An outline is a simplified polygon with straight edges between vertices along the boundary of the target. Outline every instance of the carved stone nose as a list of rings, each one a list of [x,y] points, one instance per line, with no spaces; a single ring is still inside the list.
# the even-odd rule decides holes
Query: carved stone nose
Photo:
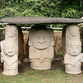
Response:
[[[9,52],[11,53],[12,52],[12,48],[9,48],[8,51]]]
[[[73,51],[74,51],[75,54],[77,52],[75,47]]]
[[[41,44],[42,44],[46,41],[44,39],[40,39],[39,42]]]

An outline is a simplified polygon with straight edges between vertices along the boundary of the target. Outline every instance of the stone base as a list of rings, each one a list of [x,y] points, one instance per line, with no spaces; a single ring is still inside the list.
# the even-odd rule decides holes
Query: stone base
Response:
[[[17,69],[11,70],[7,70],[9,69],[5,70],[1,73],[4,75],[17,75],[18,74],[18,70]]]
[[[82,68],[70,68],[72,69],[67,69],[64,71],[68,74],[80,74],[82,72],[81,69]]]
[[[82,71],[76,72],[72,72],[66,71],[67,74],[78,74],[82,73]]]
[[[42,63],[40,59],[35,59],[33,60],[32,60],[30,65],[32,69],[39,70],[46,70],[51,68],[51,64],[52,60],[50,59],[44,59]]]

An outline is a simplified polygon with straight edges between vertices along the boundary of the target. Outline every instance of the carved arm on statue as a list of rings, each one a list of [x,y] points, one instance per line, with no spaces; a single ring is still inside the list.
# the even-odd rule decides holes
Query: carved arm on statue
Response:
[[[83,53],[81,53],[82,58],[81,56],[81,62],[83,62]]]
[[[1,43],[2,44],[0,41],[0,50],[1,56],[0,60],[1,58],[1,63],[3,63],[3,56],[2,47]]]
[[[0,57],[1,57],[2,53],[1,55],[1,41],[0,43]],[[0,60],[1,62],[3,61],[1,60]],[[0,58],[0,59],[1,59],[1,58]]]
[[[72,68],[74,66],[70,64],[66,64],[65,67],[66,65],[66,69],[68,69],[68,70]]]
[[[2,49],[3,51],[3,46],[1,45],[2,43],[0,41],[0,45],[1,53],[1,63],[3,63],[3,54],[4,56]]]
[[[1,63],[3,63],[4,62],[3,57],[3,52],[1,52]]]

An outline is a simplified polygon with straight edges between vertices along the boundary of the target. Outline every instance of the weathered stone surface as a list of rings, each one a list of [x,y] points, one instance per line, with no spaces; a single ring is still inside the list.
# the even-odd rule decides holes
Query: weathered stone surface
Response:
[[[18,30],[17,26],[13,25],[6,25],[5,34],[5,40],[4,40],[0,42],[1,46],[1,62],[2,62],[4,67],[2,68],[4,68],[3,73],[5,75],[17,75],[18,73]]]
[[[31,64],[30,63],[31,67],[31,68],[39,70],[44,70],[52,68],[51,67],[51,63],[54,56],[54,35],[52,30],[46,29],[40,29],[40,30],[32,28],[29,33],[29,47],[30,45],[29,50],[29,57]]]
[[[66,45],[66,53],[64,57],[65,71],[66,73],[71,74],[78,74],[82,72],[81,69],[81,62],[83,62],[83,53],[81,53],[81,46],[80,35],[79,28],[75,25],[70,25],[66,27],[66,43],[65,41]]]
[[[57,18],[43,17],[6,17],[8,18],[4,18],[0,20],[0,22],[4,23],[15,24],[57,24],[55,23],[62,24],[75,23],[83,23],[83,20],[79,19],[65,18]]]
[[[0,31],[0,43],[3,39],[4,41],[4,31]],[[0,48],[0,65],[1,63],[1,46]]]

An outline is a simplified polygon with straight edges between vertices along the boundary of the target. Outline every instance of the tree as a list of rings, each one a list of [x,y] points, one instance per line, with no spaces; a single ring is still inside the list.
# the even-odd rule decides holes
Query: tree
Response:
[[[0,17],[1,18],[9,16],[39,16],[52,17],[67,17],[76,18],[80,18],[83,14],[83,4],[82,6],[83,1],[81,0],[73,0],[75,1],[71,0],[0,0],[0,5],[1,3],[0,8],[1,13],[0,11],[1,14]],[[11,11],[7,12],[9,13],[5,13],[7,9],[7,8],[11,8],[12,9],[12,13],[13,12],[15,13],[12,15]],[[2,15],[3,14],[5,15]]]

